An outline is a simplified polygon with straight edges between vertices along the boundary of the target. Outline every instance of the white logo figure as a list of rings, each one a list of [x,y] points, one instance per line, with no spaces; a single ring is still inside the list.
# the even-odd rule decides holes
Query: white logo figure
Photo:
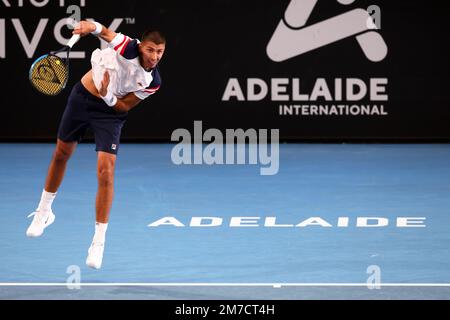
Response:
[[[387,55],[388,49],[386,44],[382,37],[377,31],[368,31],[374,28],[372,24],[366,22],[372,19],[367,11],[363,9],[355,9],[334,17],[312,25],[304,27],[312,11],[318,0],[292,0],[285,12],[284,18],[279,23],[267,47],[267,53],[269,58],[276,62],[281,62],[348,37],[356,35],[357,40],[367,58],[371,61],[376,62],[382,61]],[[337,0],[340,4],[347,5],[352,3],[356,0]]]
[[[112,144],[111,148],[112,150],[116,150],[116,146],[117,148],[116,144]]]

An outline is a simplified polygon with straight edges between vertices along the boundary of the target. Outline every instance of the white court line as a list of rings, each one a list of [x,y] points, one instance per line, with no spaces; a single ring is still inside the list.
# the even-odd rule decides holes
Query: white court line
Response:
[[[85,286],[97,286],[101,287],[116,286],[184,286],[188,287],[205,286],[224,286],[229,287],[233,286],[240,287],[253,287],[251,286],[260,287],[278,287],[276,288],[285,287],[372,287],[376,286],[385,287],[450,287],[450,283],[86,283],[69,282],[67,283],[0,283],[0,286],[72,286],[76,285]]]

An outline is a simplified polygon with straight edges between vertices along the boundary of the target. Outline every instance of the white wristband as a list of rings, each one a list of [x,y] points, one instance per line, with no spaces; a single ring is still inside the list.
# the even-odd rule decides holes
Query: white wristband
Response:
[[[117,97],[114,95],[109,91],[108,90],[106,96],[101,96],[100,94],[101,97],[104,101],[109,107],[114,107],[116,105],[117,101]]]
[[[103,27],[102,26],[100,23],[94,21],[93,23],[95,24],[96,28],[96,30],[91,32],[92,35],[99,35],[101,32]]]

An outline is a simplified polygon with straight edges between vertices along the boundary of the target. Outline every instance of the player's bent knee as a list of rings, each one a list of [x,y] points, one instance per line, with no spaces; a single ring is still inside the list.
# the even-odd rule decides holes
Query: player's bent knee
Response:
[[[54,159],[57,161],[65,161],[69,160],[75,149],[77,143],[75,142],[62,142],[64,141],[58,139],[54,155]]]
[[[57,161],[68,161],[72,153],[71,150],[68,150],[63,148],[57,147],[54,153],[54,160]]]

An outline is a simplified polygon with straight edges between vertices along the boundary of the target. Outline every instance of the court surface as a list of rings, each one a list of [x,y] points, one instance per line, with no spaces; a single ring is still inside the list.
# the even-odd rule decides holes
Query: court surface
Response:
[[[170,156],[173,144],[122,144],[116,165],[115,196],[108,231],[102,270],[92,270],[84,265],[94,229],[94,206],[97,183],[94,144],[79,144],[69,164],[65,179],[53,205],[56,220],[39,239],[29,239],[24,234],[31,220],[26,217],[37,207],[54,144],[0,144],[0,299],[450,299],[450,145],[442,144],[371,145],[363,144],[280,144],[280,167],[277,175],[260,176],[260,165],[174,165]],[[220,226],[198,227],[189,225],[192,217],[215,217],[223,220]],[[164,225],[155,227],[147,226],[164,217],[175,217],[183,226]],[[415,218],[409,222],[423,227],[398,227],[397,218]],[[232,218],[247,217],[247,226],[230,227]],[[276,217],[276,224],[289,226],[265,226],[265,217]],[[81,289],[69,289],[66,284],[75,286],[73,275],[79,275]],[[338,226],[338,217],[348,217],[348,226]],[[364,221],[373,226],[357,226],[357,217]],[[381,281],[380,288],[369,288],[367,282],[377,285]],[[311,222],[304,227],[294,226],[306,221]],[[213,220],[203,219],[205,224]]]

